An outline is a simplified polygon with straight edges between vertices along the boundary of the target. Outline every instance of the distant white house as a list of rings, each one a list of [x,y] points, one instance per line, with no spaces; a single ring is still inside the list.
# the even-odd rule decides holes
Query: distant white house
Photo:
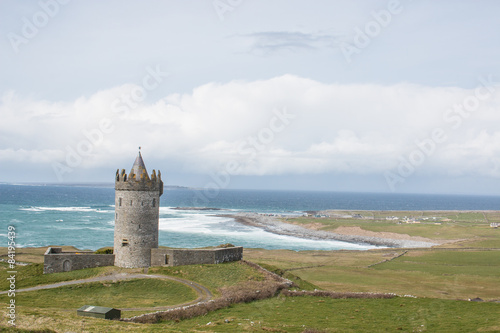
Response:
[[[500,224],[498,223],[490,223],[490,227],[494,228],[498,228]]]

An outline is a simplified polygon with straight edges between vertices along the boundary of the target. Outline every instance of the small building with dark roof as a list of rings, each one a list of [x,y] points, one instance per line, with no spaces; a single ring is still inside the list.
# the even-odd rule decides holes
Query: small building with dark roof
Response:
[[[77,315],[103,319],[110,319],[108,320],[117,319],[121,319],[121,310],[107,307],[85,305],[77,310]]]

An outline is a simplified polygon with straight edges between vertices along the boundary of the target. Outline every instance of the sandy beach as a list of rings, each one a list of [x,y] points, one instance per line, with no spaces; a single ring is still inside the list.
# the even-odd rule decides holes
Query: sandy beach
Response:
[[[367,231],[357,227],[339,227],[333,232],[319,230],[315,230],[313,225],[309,228],[293,224],[283,222],[271,216],[266,216],[255,213],[240,213],[229,215],[218,215],[218,216],[234,218],[238,222],[247,225],[257,227],[276,234],[285,235],[308,239],[319,240],[332,240],[343,241],[352,243],[365,244],[388,247],[407,248],[425,248],[430,247],[444,243],[444,241],[438,241],[420,237],[414,237],[409,235],[386,232],[377,232]]]

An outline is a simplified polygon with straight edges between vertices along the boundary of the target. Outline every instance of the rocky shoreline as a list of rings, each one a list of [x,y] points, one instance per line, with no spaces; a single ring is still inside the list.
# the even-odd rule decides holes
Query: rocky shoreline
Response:
[[[361,244],[368,244],[377,246],[403,248],[426,248],[441,244],[441,242],[437,241],[424,239],[420,237],[412,237],[405,235],[392,234],[390,238],[378,237],[371,235],[367,235],[361,228],[359,233],[365,233],[365,235],[360,234],[344,233],[337,233],[319,230],[308,229],[298,225],[285,223],[271,216],[265,216],[255,213],[239,213],[230,215],[217,215],[217,216],[234,218],[238,222],[243,224],[260,228],[272,233],[314,240],[333,240]]]

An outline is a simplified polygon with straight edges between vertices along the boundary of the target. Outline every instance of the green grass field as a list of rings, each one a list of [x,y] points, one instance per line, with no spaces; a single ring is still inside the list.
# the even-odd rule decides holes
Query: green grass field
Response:
[[[63,308],[71,311],[84,305],[88,304],[99,306],[126,308],[134,308],[164,306],[179,304],[195,300],[197,296],[194,290],[178,282],[165,280],[145,279],[140,279],[136,280],[132,280],[112,282],[98,282],[66,286],[53,289],[49,289],[16,294],[16,302],[24,307],[44,309],[58,309]],[[6,304],[10,298],[6,295],[0,295],[0,303]]]
[[[308,329],[314,332],[500,332],[500,304],[492,301],[500,299],[498,280],[500,273],[500,229],[490,228],[489,223],[500,221],[500,212],[336,212],[338,215],[361,214],[364,218],[296,218],[291,222],[306,225],[313,224],[325,230],[333,230],[341,226],[356,226],[365,230],[399,233],[435,239],[461,240],[429,249],[400,249],[390,248],[365,251],[304,251],[245,249],[243,257],[296,282],[300,289],[320,289],[344,292],[382,292],[416,296],[417,298],[399,297],[391,299],[333,299],[312,296],[294,297],[280,296],[265,300],[244,304],[236,304],[200,317],[174,322],[164,322],[146,325],[103,320],[76,316],[76,308],[87,304],[139,309],[122,312],[125,317],[147,312],[140,309],[183,303],[197,298],[192,289],[176,282],[148,279],[69,286],[55,289],[16,294],[17,323],[23,330],[48,329],[58,332],[236,332],[240,331],[303,332]],[[246,265],[237,262],[218,265],[202,265],[149,268],[149,274],[163,274],[193,281],[206,286],[217,296],[221,288],[264,279],[261,273]],[[113,267],[105,267],[62,273],[43,275],[42,255],[45,249],[19,249],[19,258],[35,264],[18,267],[16,286],[20,288],[122,272],[143,272]],[[413,217],[423,219],[417,224],[409,224],[386,220],[386,216]],[[6,278],[7,265],[0,262],[0,290],[8,289]],[[487,302],[469,302],[465,300],[479,297]],[[8,296],[2,295],[0,303],[8,304]],[[0,307],[0,316],[5,317],[6,307]]]
[[[283,269],[291,269],[291,273],[323,289],[332,291],[379,292],[395,293],[401,295],[410,294],[422,297],[428,297],[448,299],[466,299],[480,297],[486,300],[500,299],[500,288],[498,288],[498,278],[500,270],[500,251],[475,250],[449,250],[445,249],[427,250],[410,250],[403,256],[387,262],[383,261],[396,257],[404,251],[397,249],[391,249],[367,251],[305,251],[299,252],[283,250],[263,251],[265,250],[247,249],[244,257],[256,262],[273,265]]]
[[[350,299],[342,300],[308,297],[281,297],[240,305],[214,312],[204,317],[186,320],[179,323],[165,323],[166,327],[178,332],[193,330],[213,332],[260,331],[289,332],[302,332],[306,329],[313,329],[330,332],[471,332],[480,329],[484,331],[500,331],[499,304],[439,300],[435,299],[415,299],[405,298],[365,300]]]
[[[500,332],[499,304],[433,299],[396,298],[392,299],[333,299],[309,296],[299,297],[280,297],[244,304],[238,304],[198,317],[177,322],[163,322],[156,324],[134,324],[79,317],[73,312],[66,313],[59,311],[46,312],[50,319],[41,316],[39,322],[40,326],[31,328],[51,328],[59,332],[71,331],[100,332],[267,332],[303,332],[307,329],[317,332],[490,332]],[[20,321],[35,320],[36,315],[28,314],[19,318]]]
[[[21,266],[17,266],[16,287],[19,288],[25,288],[43,284],[48,284],[72,280],[83,279],[92,277],[105,275],[112,271],[116,271],[116,267],[107,267],[91,268],[83,270],[78,270],[70,272],[58,273],[43,275],[43,264],[31,264],[33,265]],[[0,263],[0,290],[4,290],[8,289],[8,281],[2,276],[6,276],[8,268],[6,263]]]
[[[210,289],[215,295],[219,294],[219,288],[231,286],[247,281],[260,281],[264,280],[264,276],[250,267],[239,262],[233,262],[216,265],[196,265],[188,266],[166,267],[153,267],[149,269],[149,274],[161,274],[178,277],[199,283]]]

